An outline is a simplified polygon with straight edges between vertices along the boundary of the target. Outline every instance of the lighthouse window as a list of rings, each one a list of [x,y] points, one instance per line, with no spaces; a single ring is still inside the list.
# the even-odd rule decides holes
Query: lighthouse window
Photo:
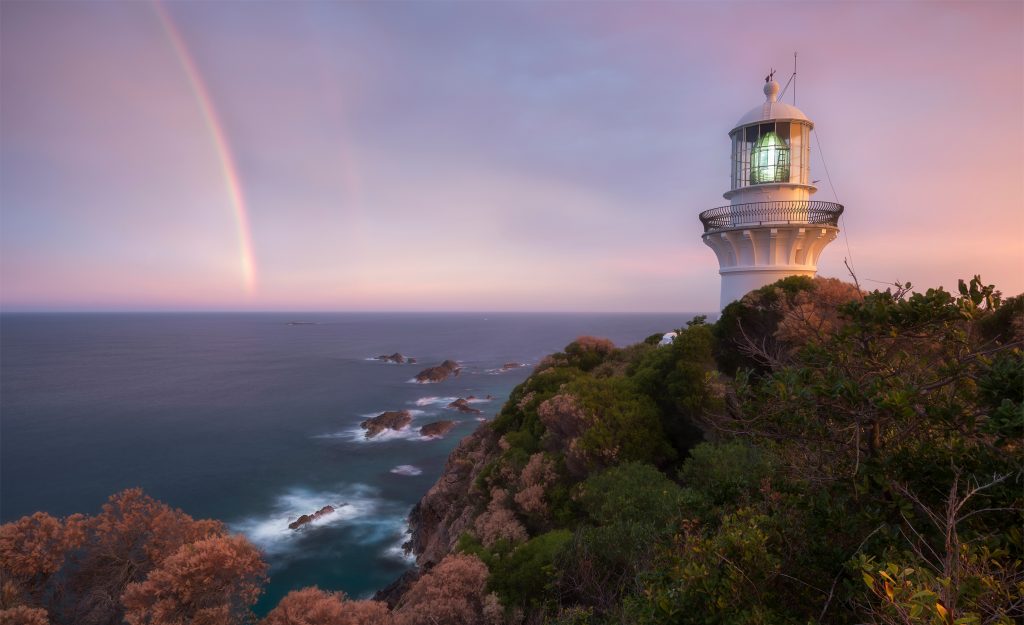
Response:
[[[770,129],[762,128],[758,138],[751,151],[750,160],[750,184],[760,184],[776,182],[788,182],[790,177],[790,150],[787,144],[776,132],[774,128]]]

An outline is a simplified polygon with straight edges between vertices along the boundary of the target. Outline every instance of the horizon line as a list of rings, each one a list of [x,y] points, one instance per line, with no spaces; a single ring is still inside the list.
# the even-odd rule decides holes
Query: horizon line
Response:
[[[16,314],[271,314],[290,315],[347,314],[564,314],[568,315],[577,314],[661,315],[678,314],[688,314],[699,315],[720,313],[720,311],[670,311],[586,310],[342,310],[282,310],[210,309],[42,309],[6,310],[0,309],[0,315]]]

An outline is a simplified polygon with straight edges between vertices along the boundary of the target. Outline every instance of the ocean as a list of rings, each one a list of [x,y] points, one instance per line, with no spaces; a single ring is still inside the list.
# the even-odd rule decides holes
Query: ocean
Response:
[[[472,404],[492,419],[508,395],[544,355],[561,349],[578,335],[604,336],[621,346],[682,325],[693,313],[667,314],[325,314],[20,314],[0,314],[0,520],[7,522],[38,510],[61,516],[77,512],[95,514],[109,495],[132,486],[197,518],[218,518],[263,549],[272,577],[257,610],[264,613],[289,591],[313,584],[363,599],[389,583],[413,564],[402,552],[408,512],[440,475],[449,451],[479,424],[477,417],[445,408],[456,397],[495,398]],[[382,411],[410,409],[414,416],[410,429],[366,440],[358,423]],[[436,384],[415,384],[415,373],[448,358],[463,366],[461,375]],[[445,418],[459,422],[443,439],[418,436],[420,425]],[[329,504],[339,510],[298,531],[287,529],[288,522]],[[418,359],[415,365],[388,364],[373,358],[396,352]],[[525,363],[526,367],[502,371],[507,362]]]

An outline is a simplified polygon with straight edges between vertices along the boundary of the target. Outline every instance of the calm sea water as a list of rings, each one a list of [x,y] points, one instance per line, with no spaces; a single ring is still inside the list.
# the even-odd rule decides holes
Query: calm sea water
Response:
[[[584,333],[607,337],[622,345],[681,325],[693,315],[457,314],[0,314],[0,517],[5,522],[41,509],[56,515],[96,511],[110,494],[133,486],[198,518],[219,518],[263,548],[271,567],[271,582],[259,608],[266,609],[291,589],[314,584],[363,598],[389,583],[412,563],[401,554],[407,512],[439,476],[449,451],[479,423],[443,407],[455,397],[494,395],[495,401],[475,404],[491,419],[513,387],[529,375],[529,367],[498,373],[503,362],[534,363]],[[370,414],[399,409],[414,410],[413,429],[376,440],[365,440],[357,425]],[[420,385],[409,381],[420,369],[448,358],[462,362],[463,374],[438,384]],[[331,503],[340,511],[301,531],[288,530],[287,522]],[[443,439],[423,439],[415,432],[420,425],[441,419],[457,419],[459,425]],[[417,365],[394,365],[369,360],[396,351],[418,359]]]

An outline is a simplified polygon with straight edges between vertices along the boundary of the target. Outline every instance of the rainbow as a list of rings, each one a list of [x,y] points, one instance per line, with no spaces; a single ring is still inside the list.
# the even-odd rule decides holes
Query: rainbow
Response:
[[[211,97],[200,72],[186,46],[185,42],[170,16],[159,0],[155,0],[152,4],[161,24],[189,82],[202,114],[220,163],[229,200],[233,210],[238,233],[241,274],[245,291],[251,294],[255,290],[257,268],[253,249],[250,225],[245,198],[232,151],[222,124],[219,119]]]

